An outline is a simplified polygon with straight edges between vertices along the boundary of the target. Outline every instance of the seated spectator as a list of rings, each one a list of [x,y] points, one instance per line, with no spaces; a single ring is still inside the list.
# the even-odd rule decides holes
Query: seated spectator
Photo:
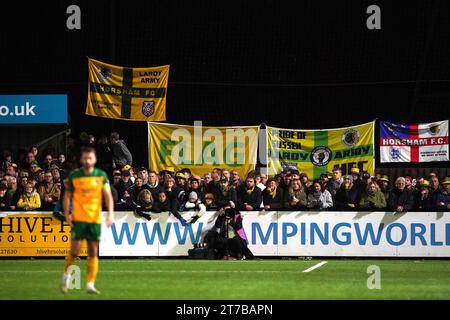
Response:
[[[390,192],[388,204],[388,209],[397,213],[402,213],[410,211],[414,208],[414,202],[413,193],[409,190],[406,189],[405,178],[401,177],[396,179],[395,188]]]
[[[368,211],[382,210],[386,209],[387,203],[384,195],[379,189],[378,185],[374,182],[370,182],[367,186],[365,191],[362,195],[359,204],[359,208],[362,210],[370,210]]]
[[[60,199],[61,193],[61,185],[58,183],[54,183],[53,176],[51,172],[46,172],[44,176],[45,176],[45,181],[39,185],[38,190],[39,195],[41,200],[41,211],[53,211],[56,203]]]
[[[290,210],[305,210],[307,207],[307,196],[304,188],[300,180],[301,179],[295,179],[290,182],[290,185],[285,194],[284,208]]]
[[[312,192],[307,195],[307,208],[315,210],[327,210],[333,207],[333,202],[332,197],[328,190],[324,188],[320,180],[315,180],[312,185]]]
[[[442,187],[443,187],[439,194],[437,198],[437,206],[438,210],[443,211],[450,211],[450,177],[446,177],[442,183]]]
[[[387,203],[389,200],[389,196],[392,189],[390,183],[389,179],[387,175],[382,175],[377,181],[378,187],[379,185],[379,189],[384,195]]]
[[[432,198],[430,195],[430,190],[431,186],[429,182],[430,181],[424,180],[419,184],[417,192],[415,192],[414,207],[415,211],[426,211],[424,212],[436,211],[437,207],[437,204],[433,202]]]
[[[341,211],[352,211],[357,209],[359,203],[358,199],[359,195],[359,192],[353,183],[353,175],[345,175],[343,184],[337,192],[335,197],[334,204],[335,209]]]
[[[256,211],[260,210],[262,199],[261,191],[256,185],[256,181],[254,177],[249,176],[241,187],[238,188],[237,193],[237,209],[241,211]]]
[[[283,207],[283,202],[284,198],[283,189],[279,188],[275,180],[273,179],[269,179],[266,184],[266,188],[263,190],[262,195],[264,210],[281,210]]]
[[[25,188],[25,192],[21,195],[17,204],[17,209],[20,210],[29,211],[36,210],[40,209],[41,205],[41,200],[39,195],[34,187],[32,183],[27,183],[26,187]]]
[[[222,209],[228,207],[235,208],[237,204],[237,194],[236,190],[232,187],[230,186],[229,182],[225,176],[221,176],[219,187],[216,193],[211,193],[214,197],[214,201],[218,209]]]

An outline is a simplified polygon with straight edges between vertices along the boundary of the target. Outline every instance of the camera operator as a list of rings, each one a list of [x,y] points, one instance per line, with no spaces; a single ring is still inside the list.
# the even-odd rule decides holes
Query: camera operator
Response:
[[[255,258],[252,253],[248,248],[246,239],[242,225],[242,218],[239,212],[233,208],[227,208],[219,210],[219,215],[215,223],[215,227],[219,229],[219,233],[220,241],[218,241],[217,249],[226,260],[233,259],[242,260],[244,256],[246,260]]]

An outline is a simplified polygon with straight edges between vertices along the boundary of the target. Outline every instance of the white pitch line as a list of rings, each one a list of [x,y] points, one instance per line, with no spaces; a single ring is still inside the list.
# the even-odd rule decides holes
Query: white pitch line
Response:
[[[311,272],[312,271],[322,266],[327,263],[327,261],[323,261],[303,271],[305,273]]]
[[[249,273],[299,273],[303,271],[297,270],[100,270],[99,273],[199,273],[197,272],[204,273],[244,273],[248,272]],[[0,277],[2,273],[22,273],[20,274],[27,273],[60,273],[62,270],[0,270]]]

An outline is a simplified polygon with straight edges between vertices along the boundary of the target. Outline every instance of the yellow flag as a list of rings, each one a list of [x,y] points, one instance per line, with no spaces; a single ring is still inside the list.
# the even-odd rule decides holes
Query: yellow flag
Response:
[[[374,122],[344,128],[324,130],[303,130],[285,129],[270,127],[267,128],[268,162],[268,169],[269,175],[273,176],[285,169],[296,169],[302,173],[306,173],[309,178],[317,178],[323,173],[329,173],[335,168],[340,168],[344,174],[348,173],[351,168],[355,167],[370,174],[374,174]]]
[[[149,167],[155,171],[159,171],[169,168],[173,170],[179,170],[183,168],[189,168],[193,174],[202,175],[207,172],[211,172],[213,168],[225,168],[229,170],[236,170],[241,177],[245,178],[250,171],[255,169],[255,165],[257,160],[257,150],[259,126],[239,127],[214,127],[178,125],[174,124],[150,123],[148,123],[149,137]]]
[[[169,71],[169,65],[149,68],[129,68],[117,66],[105,63],[89,58],[88,61],[89,72],[88,93],[88,98],[86,110],[86,114],[94,116],[116,119],[138,121],[166,121],[166,101]]]

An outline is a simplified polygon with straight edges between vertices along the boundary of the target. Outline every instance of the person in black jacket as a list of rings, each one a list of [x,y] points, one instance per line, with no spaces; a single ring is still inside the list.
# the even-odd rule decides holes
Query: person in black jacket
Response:
[[[237,198],[236,191],[230,184],[228,180],[224,175],[220,179],[219,186],[215,191],[213,194],[214,198],[214,201],[218,209],[222,209],[228,207],[235,208],[237,204]]]
[[[244,258],[253,260],[254,256],[247,246],[247,241],[245,237],[245,233],[243,232],[242,217],[237,209],[228,208],[227,209],[220,211],[215,223],[215,227],[219,229],[220,242],[217,248],[221,255],[226,259],[234,258],[240,260]]]
[[[187,224],[186,220],[180,215],[179,211],[184,211],[184,205],[183,200],[185,196],[185,190],[175,185],[175,181],[173,177],[168,177],[165,182],[164,186],[165,188],[165,192],[169,198],[170,204],[170,212],[181,222],[183,226]]]
[[[271,178],[267,180],[266,187],[262,192],[262,196],[264,208],[264,210],[281,210],[283,207],[283,202],[284,198],[283,189],[278,186],[275,180],[276,179]]]
[[[419,184],[418,189],[419,190],[415,192],[415,203],[414,210],[417,211],[423,211],[427,212],[436,211],[437,209],[437,205],[432,199],[430,192],[431,187],[429,181],[425,180],[424,180]]]
[[[414,208],[414,198],[412,192],[406,188],[406,182],[404,177],[398,177],[395,183],[395,188],[390,192],[388,204],[388,209],[396,213],[400,213],[410,211]]]
[[[338,190],[335,197],[334,202],[334,209],[342,211],[351,211],[356,210],[359,203],[358,199],[359,197],[359,192],[353,184],[353,178],[351,175],[347,175],[344,177],[344,181],[342,185]]]
[[[237,190],[237,209],[243,211],[259,211],[262,203],[262,198],[261,189],[256,186],[256,182],[254,177],[248,176],[244,184]]]

